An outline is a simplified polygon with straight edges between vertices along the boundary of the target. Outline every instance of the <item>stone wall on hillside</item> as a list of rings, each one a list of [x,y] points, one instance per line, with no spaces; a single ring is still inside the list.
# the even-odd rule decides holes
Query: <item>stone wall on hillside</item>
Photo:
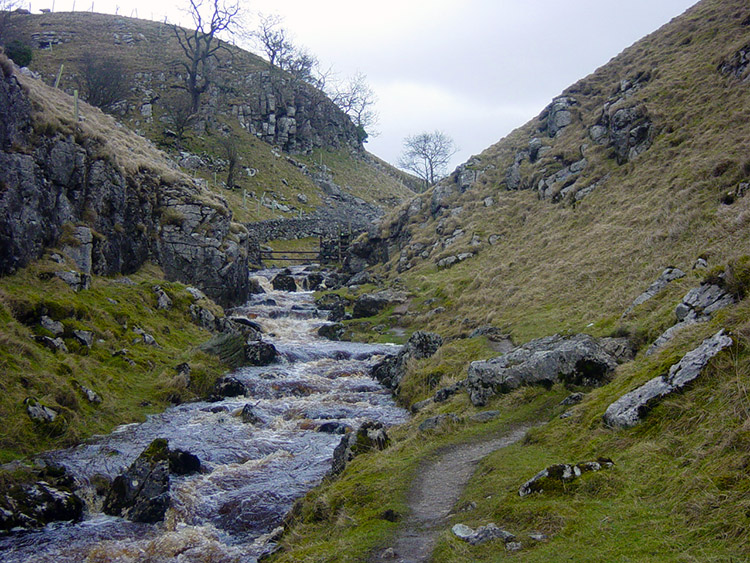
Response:
[[[210,198],[187,178],[169,185],[158,174],[142,168],[135,174],[126,174],[110,160],[99,156],[100,145],[90,140],[58,132],[36,132],[32,130],[31,103],[6,60],[0,73],[0,228],[0,275],[10,274],[42,255],[51,246],[61,247],[82,272],[104,275],[126,274],[136,270],[149,259],[163,266],[167,278],[197,285],[223,305],[245,301],[248,289],[246,235],[243,229],[232,228],[231,213],[224,202]]]

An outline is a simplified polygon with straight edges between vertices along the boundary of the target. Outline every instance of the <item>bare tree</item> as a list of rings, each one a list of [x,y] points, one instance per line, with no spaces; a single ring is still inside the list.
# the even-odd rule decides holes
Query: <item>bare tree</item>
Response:
[[[284,63],[294,51],[294,47],[288,36],[287,30],[281,26],[282,18],[277,15],[269,15],[265,16],[260,16],[260,22],[258,27],[252,35],[254,39],[268,59],[272,69],[276,68],[283,69]]]
[[[210,70],[210,64],[220,50],[226,48],[218,39],[217,34],[224,32],[233,32],[237,24],[236,19],[240,10],[237,0],[229,3],[224,0],[190,0],[189,12],[193,20],[194,30],[190,30],[174,25],[173,30],[181,48],[187,60],[180,63],[186,71],[185,86],[191,97],[192,112],[197,112],[200,106],[200,97],[208,88],[211,83]]]
[[[184,90],[174,95],[162,99],[162,104],[167,118],[172,126],[178,142],[182,142],[186,131],[196,121],[197,115],[193,110],[191,97]]]
[[[125,71],[125,67],[121,60],[107,56],[102,59],[87,51],[82,57],[79,64],[79,73],[78,82],[84,98],[88,103],[106,111],[111,110],[116,103],[127,98],[130,90]]]
[[[436,183],[444,174],[450,159],[457,151],[452,139],[443,132],[437,130],[431,133],[424,133],[406,137],[403,142],[404,150],[399,160],[399,167],[414,173],[425,182],[425,189]]]
[[[376,101],[376,96],[367,81],[366,77],[363,73],[359,72],[343,84],[337,85],[329,95],[334,102],[343,112],[347,114],[358,129],[361,142],[365,142],[377,120],[377,114],[373,108]]]

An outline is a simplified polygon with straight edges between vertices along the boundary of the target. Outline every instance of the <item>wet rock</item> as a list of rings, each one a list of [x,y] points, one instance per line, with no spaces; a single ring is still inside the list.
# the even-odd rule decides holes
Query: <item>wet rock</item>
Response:
[[[345,313],[346,300],[337,294],[330,293],[322,296],[315,301],[315,303],[318,309],[329,311],[328,320],[335,322],[343,320],[345,316],[346,312]]]
[[[244,350],[247,363],[254,366],[264,366],[273,363],[278,355],[278,353],[274,345],[271,343],[263,341],[254,341],[246,344]]]
[[[426,418],[419,426],[419,431],[428,431],[437,429],[449,424],[458,424],[461,419],[456,415],[451,413],[445,414],[446,413]]]
[[[52,338],[45,336],[36,336],[35,341],[43,346],[49,350],[53,352],[63,352],[67,353],[68,350],[62,338]]]
[[[260,424],[264,421],[255,413],[254,408],[251,404],[247,403],[244,406],[240,414],[240,417],[243,423],[256,425]]]
[[[79,292],[83,290],[88,290],[90,287],[91,279],[90,275],[81,273],[74,271],[57,271],[54,275],[70,286],[74,292]]]
[[[224,376],[217,381],[211,394],[212,398],[216,400],[226,397],[232,397],[244,395],[246,394],[246,388],[244,384],[233,376]]]
[[[676,307],[675,312],[677,323],[668,329],[657,338],[647,351],[647,355],[652,354],[671,341],[675,334],[684,328],[691,325],[709,320],[714,313],[719,310],[735,303],[736,299],[728,293],[719,285],[712,283],[703,283],[697,288],[690,290],[683,298],[680,304]]]
[[[325,287],[325,279],[324,275],[318,272],[314,272],[305,276],[302,283],[303,287],[306,291],[317,291]]]
[[[550,466],[541,471],[522,485],[519,491],[519,496],[523,497],[536,492],[542,493],[546,490],[558,490],[562,487],[564,483],[570,482],[587,472],[596,471],[613,467],[614,463],[611,459],[605,458],[600,458],[595,461],[588,461],[575,464],[558,464]]]
[[[596,338],[584,334],[580,334],[572,337],[564,337],[557,335],[534,340],[505,355],[485,361],[475,361],[470,364],[465,385],[474,406],[483,406],[493,395],[506,393],[521,386],[534,384],[550,386],[558,382],[575,385],[597,386],[605,383],[617,364],[616,359],[606,351]]]
[[[324,338],[334,341],[340,341],[344,335],[346,330],[343,324],[339,323],[332,324],[327,324],[320,327],[318,331],[318,335]]]
[[[171,309],[172,305],[172,300],[167,294],[160,286],[157,285],[152,288],[157,298],[157,309],[164,310]]]
[[[384,290],[378,292],[361,295],[355,300],[352,314],[353,318],[360,318],[374,316],[390,306],[397,304],[405,303],[407,299],[406,293],[390,290]]]
[[[169,506],[169,492],[170,488],[169,473],[169,452],[166,439],[156,439],[146,448],[124,473],[114,479],[105,499],[102,512],[114,516],[120,516],[135,522],[154,523],[162,520]]]
[[[41,480],[33,483],[15,483],[7,487],[0,496],[0,530],[5,532],[22,529],[27,530],[40,528],[51,522],[58,521],[78,521],[82,518],[84,505],[81,499],[71,491],[69,487],[59,485],[49,480]]]
[[[699,346],[685,355],[678,363],[671,366],[668,373],[654,378],[643,385],[621,397],[607,408],[603,418],[605,423],[610,426],[620,428],[632,427],[640,422],[650,409],[664,397],[685,387],[697,378],[710,360],[721,351],[733,344],[733,340],[722,330],[713,336],[704,340]]]
[[[336,447],[333,454],[332,465],[330,475],[339,475],[345,468],[346,464],[350,462],[353,458],[360,454],[375,450],[383,450],[389,445],[390,441],[388,437],[384,426],[381,422],[367,421],[361,425],[357,432],[353,432],[343,436],[340,442]]]
[[[168,452],[168,464],[170,472],[177,475],[187,475],[197,473],[201,471],[201,464],[199,458],[195,455],[187,451],[179,449],[170,450]]]
[[[42,424],[46,424],[54,422],[59,415],[58,411],[41,403],[37,398],[29,397],[24,400],[24,404],[26,407],[27,414],[32,421]]]
[[[73,335],[76,340],[81,344],[89,348],[93,346],[94,333],[90,331],[82,330],[73,330]]]
[[[64,331],[64,327],[62,323],[54,320],[44,314],[41,318],[40,323],[43,328],[47,330],[55,336],[60,336]]]
[[[499,539],[505,542],[510,542],[514,540],[516,536],[509,532],[497,527],[494,523],[490,523],[475,530],[463,524],[457,524],[453,526],[451,530],[456,537],[473,545],[479,545],[495,539]]]
[[[294,278],[288,270],[285,270],[278,274],[271,280],[271,284],[274,290],[281,291],[296,292],[298,287]]]
[[[260,324],[245,317],[235,316],[231,316],[230,320],[235,323],[248,328],[258,333],[262,333],[263,331],[262,327]]]
[[[417,331],[409,339],[396,356],[388,356],[372,368],[371,375],[385,386],[393,390],[397,388],[405,373],[406,365],[409,359],[423,359],[432,356],[442,344],[442,337],[434,333]]]
[[[331,434],[337,434],[342,435],[352,431],[352,427],[348,424],[337,421],[332,421],[321,424],[316,431]]]
[[[634,308],[659,294],[673,281],[681,278],[686,275],[683,271],[677,268],[669,267],[663,271],[661,275],[641,294],[636,298],[628,308],[623,315],[624,316],[628,315]]]

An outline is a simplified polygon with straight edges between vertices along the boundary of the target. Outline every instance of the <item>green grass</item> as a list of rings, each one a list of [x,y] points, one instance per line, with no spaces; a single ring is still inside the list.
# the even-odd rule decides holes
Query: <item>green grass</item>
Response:
[[[135,285],[122,284],[113,279],[94,277],[91,289],[75,293],[64,283],[48,273],[61,268],[58,264],[42,260],[19,272],[0,280],[0,319],[4,323],[0,341],[0,370],[4,374],[1,382],[0,413],[5,423],[0,435],[0,460],[6,461],[52,448],[73,445],[94,434],[108,432],[118,424],[143,420],[146,414],[160,412],[174,400],[184,401],[205,395],[224,368],[217,359],[198,350],[196,346],[212,336],[191,321],[188,307],[194,302],[182,284],[165,281],[157,267],[146,267],[130,277]],[[32,340],[34,335],[48,334],[37,322],[42,313],[62,323],[65,330],[63,337],[69,352],[52,352]],[[50,425],[33,423],[27,415],[22,401],[28,397],[34,397],[60,412],[60,418]],[[166,311],[156,309],[156,297],[152,289],[158,283],[173,300],[173,308]],[[94,332],[94,344],[90,349],[78,343],[71,333],[74,329]],[[77,389],[75,382],[93,389],[104,399],[99,405],[89,403]],[[177,375],[175,366],[187,361],[192,369],[189,388]],[[155,337],[158,347],[135,342],[138,336],[133,330],[136,326]],[[207,301],[202,305],[218,313],[220,308]],[[127,348],[127,356],[113,354]]]

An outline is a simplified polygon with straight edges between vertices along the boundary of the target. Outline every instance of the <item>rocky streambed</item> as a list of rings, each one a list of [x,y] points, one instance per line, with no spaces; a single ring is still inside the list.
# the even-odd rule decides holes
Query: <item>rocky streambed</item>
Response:
[[[296,499],[312,488],[330,471],[333,453],[344,435],[370,421],[388,426],[406,421],[409,414],[394,405],[390,392],[369,376],[372,366],[384,356],[398,353],[398,346],[328,341],[317,336],[317,330],[326,323],[327,312],[316,309],[311,292],[273,291],[267,282],[276,272],[266,271],[260,281],[268,290],[233,312],[262,328],[264,340],[276,346],[278,358],[265,367],[242,367],[229,375],[241,383],[241,394],[210,402],[197,402],[176,406],[139,424],[130,424],[71,449],[47,453],[41,461],[63,467],[75,477],[77,493],[85,502],[84,518],[78,523],[58,522],[36,531],[11,533],[0,538],[0,553],[4,562],[253,561],[273,544],[273,535]],[[168,490],[164,492],[167,508],[163,521],[144,523],[105,514],[110,484],[131,467],[136,459],[156,440],[166,440],[171,451],[188,452],[200,461],[200,471],[170,474]],[[139,488],[139,477],[130,474],[121,480]]]

